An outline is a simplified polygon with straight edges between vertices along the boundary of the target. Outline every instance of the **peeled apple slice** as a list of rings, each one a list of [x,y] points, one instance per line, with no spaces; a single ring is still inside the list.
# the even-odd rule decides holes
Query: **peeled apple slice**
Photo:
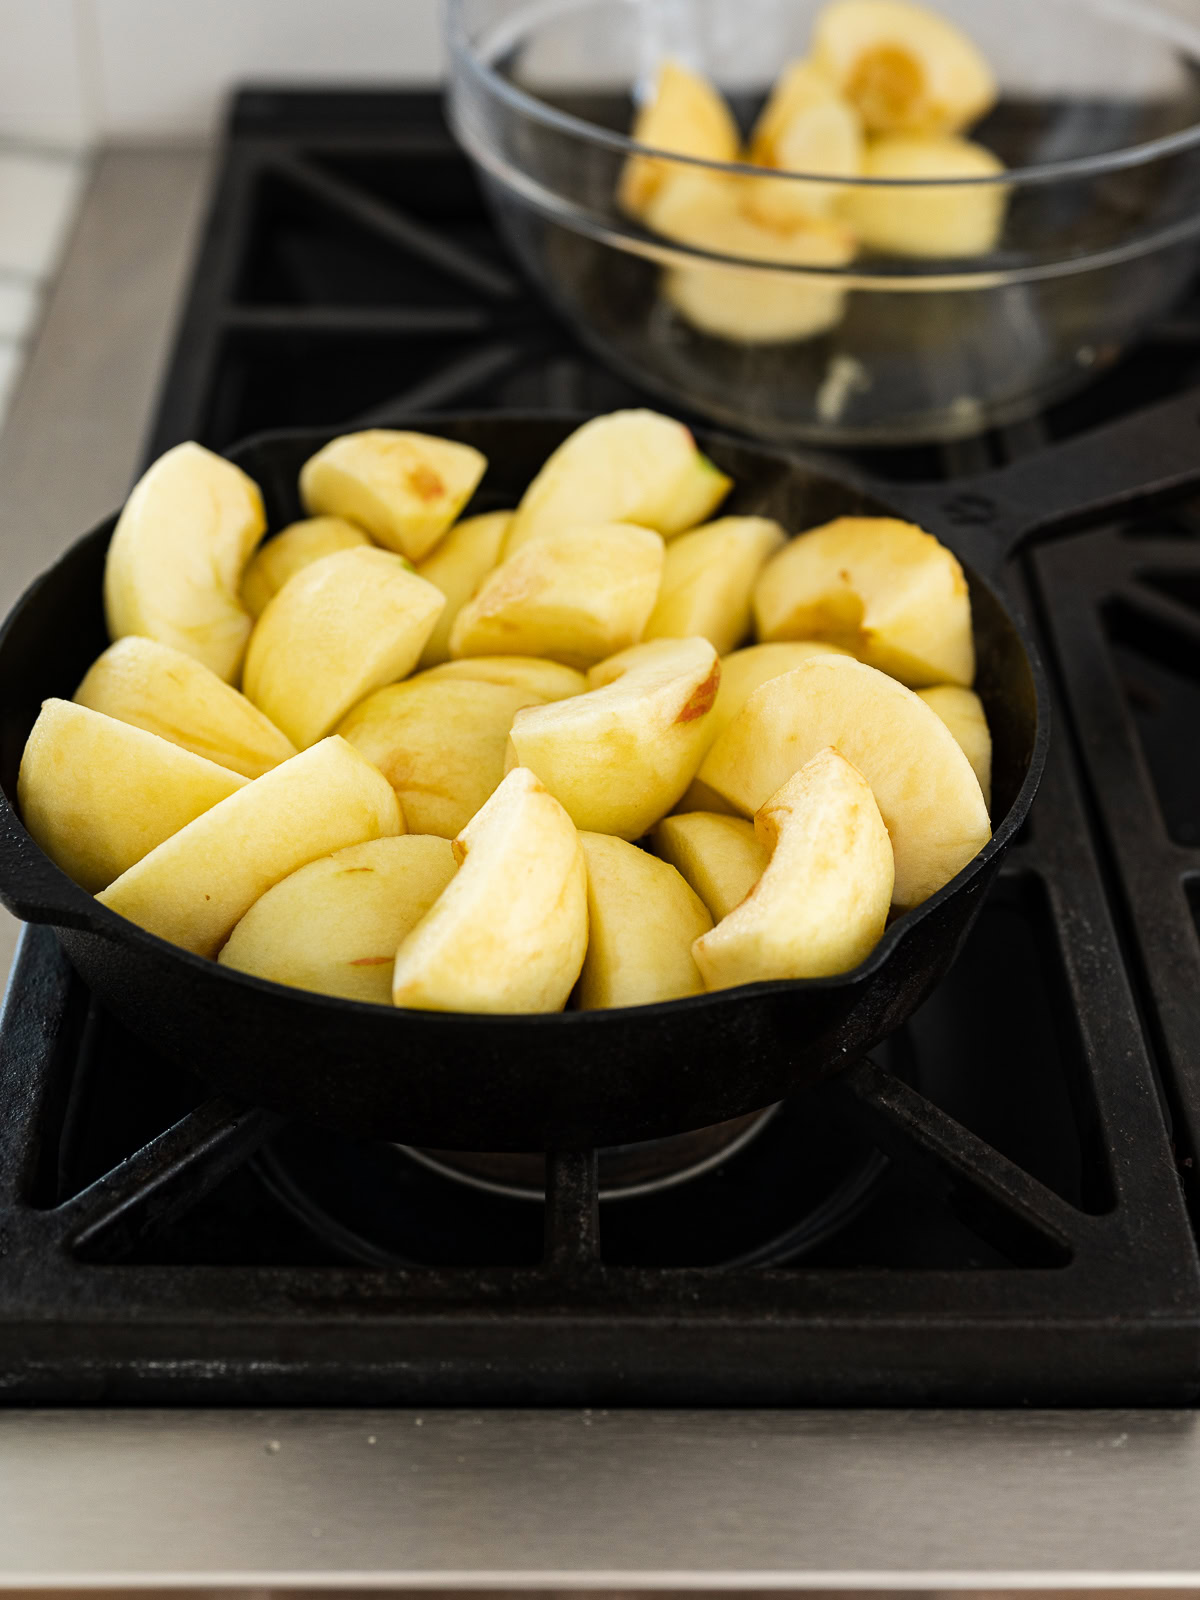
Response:
[[[712,732],[714,740],[725,729],[742,708],[748,698],[762,683],[793,669],[812,656],[822,654],[846,654],[839,647],[819,640],[803,640],[755,645],[734,651],[722,657],[720,686],[712,714]]]
[[[237,923],[268,889],[310,861],[356,843],[405,831],[397,800],[385,777],[343,740],[331,737],[292,758],[212,807],[128,869],[97,897],[100,903],[157,936],[203,957],[215,957]]]
[[[700,811],[667,816],[653,829],[652,840],[655,851],[664,860],[671,863],[700,898],[715,921],[724,918],[745,899],[764,872],[769,858],[769,850],[757,837],[753,823],[742,818]]]
[[[665,549],[659,534],[628,522],[576,527],[538,537],[517,550],[484,579],[473,598],[461,608],[450,634],[450,650],[454,657],[501,654],[545,656],[572,667],[584,667],[640,639],[657,599]]]
[[[243,787],[245,779],[147,731],[67,701],[47,699],[26,743],[18,778],[18,803],[24,824],[35,841],[60,868],[90,893],[103,888],[198,816]]]
[[[218,958],[221,965],[264,979],[320,993],[390,1006],[395,953],[402,941],[433,904],[458,870],[450,840],[415,834],[383,838],[344,849],[304,865],[265,893],[237,924]]]
[[[853,969],[867,957],[884,933],[893,889],[893,853],[887,830],[870,787],[855,768],[832,748],[819,751],[760,808],[755,817],[755,831],[770,857],[764,872],[745,900],[711,931],[698,938],[692,950],[709,990],[762,981],[827,977]]]
[[[324,737],[359,699],[411,672],[445,602],[441,591],[417,576],[398,555],[375,547],[340,551],[309,565],[278,592],[257,623],[246,655],[245,694],[302,749]]]
[[[984,115],[995,103],[998,85],[986,60],[967,35],[942,16],[908,0],[834,0],[819,13],[813,30],[813,62],[857,109],[869,133],[942,133],[960,131]]]
[[[109,545],[104,576],[104,603],[109,636],[115,640],[131,634],[154,638],[200,660],[227,682],[236,680],[251,629],[251,618],[240,602],[239,591],[244,568],[267,526],[259,487],[241,469],[191,441],[167,451],[144,474],[128,497]]]
[[[797,771],[827,746],[835,749],[856,767],[871,787],[892,841],[895,864],[894,904],[905,910],[919,905],[963,869],[985,845],[992,834],[982,792],[965,754],[940,718],[911,691],[883,673],[845,656],[817,656],[760,687],[709,751],[698,777],[741,813],[750,817]]]
[[[840,224],[815,218],[785,231],[764,225],[745,210],[750,180],[696,172],[670,178],[647,212],[647,225],[668,239],[711,253],[757,263],[749,266],[700,265],[668,267],[664,277],[664,294],[696,329],[743,344],[807,339],[829,330],[842,319],[846,295],[837,283],[820,281],[819,270],[841,268],[855,257],[853,234]],[[770,265],[793,269],[812,268],[812,274],[799,270],[770,272]]]
[[[630,522],[670,537],[704,521],[729,492],[733,482],[701,454],[688,428],[675,420],[647,410],[629,410],[594,418],[575,431],[552,453],[523,496],[508,531],[504,554],[511,556],[532,539],[578,526],[608,522]]]
[[[806,61],[794,63],[779,79],[751,136],[751,158],[755,163],[781,171],[848,180],[860,175],[863,160],[864,138],[861,122],[855,109],[839,95],[832,83]],[[756,220],[776,228],[800,227],[811,218],[830,215],[845,186],[832,181],[808,183],[792,179],[767,178],[750,182],[746,192],[746,207]]]
[[[420,676],[380,690],[358,703],[336,730],[382,771],[398,794],[410,831],[453,838],[488,799],[504,777],[507,740],[516,712],[541,700],[527,689],[501,684]]]
[[[888,518],[843,517],[794,537],[763,569],[757,582],[753,603],[759,635],[765,641],[821,639],[842,646],[862,660],[914,687],[953,682],[968,687],[974,679],[975,657],[969,589],[960,564],[951,551],[915,525]]]
[[[300,491],[306,509],[311,513],[341,516],[364,528],[376,542],[416,562],[424,558],[452,524],[473,493],[487,466],[486,458],[471,446],[418,433],[376,429],[337,437],[307,461],[300,473]]]
[[[565,812],[530,771],[514,770],[453,843],[460,869],[431,909],[403,941],[396,955],[392,992],[395,1005],[430,1010],[493,1013],[553,1012],[563,1008],[582,967],[588,936],[586,873],[578,833]]]
[[[652,98],[637,113],[630,135],[634,141],[658,150],[718,162],[737,161],[741,139],[735,120],[719,91],[709,81],[672,60],[660,66]],[[640,215],[668,173],[680,170],[676,164],[637,154],[627,161],[620,181],[618,195],[621,206],[634,216]]]
[[[589,685],[583,674],[575,669],[547,659],[514,655],[510,656],[475,656],[444,662],[428,670],[423,676],[429,679],[457,679],[499,684],[528,690],[532,699],[551,701],[563,699],[584,692]]]
[[[843,216],[857,232],[862,245],[880,252],[912,257],[975,257],[995,249],[1004,224],[1009,187],[993,180],[1006,171],[1002,162],[986,148],[961,138],[897,135],[879,140],[867,150],[862,173],[867,178],[922,181],[893,187],[858,186],[844,197]],[[938,184],[938,179],[979,181]]]
[[[245,570],[240,591],[242,605],[256,620],[277,591],[296,573],[317,559],[344,549],[369,546],[372,542],[366,533],[341,517],[325,516],[306,519],[291,524],[260,546]]]
[[[252,702],[196,659],[158,641],[128,635],[110,646],[91,667],[74,695],[75,703],[149,731],[168,741],[246,777],[255,778],[297,753],[291,742]]]
[[[709,742],[706,720],[715,699],[720,670],[716,652],[707,640],[698,638],[643,646],[646,655],[606,685],[578,697],[518,712],[512,725],[510,761],[533,770],[581,829],[636,840],[671,809],[689,783]]]
[[[943,721],[964,751],[979,782],[989,813],[991,808],[992,740],[983,705],[978,695],[969,689],[953,685],[939,685],[917,691],[919,696]]]
[[[692,954],[693,941],[712,927],[712,919],[704,905],[672,865],[612,835],[583,832],[579,835],[587,869],[589,938],[575,1001],[581,1010],[651,1004],[703,992],[704,984]]]
[[[449,638],[451,629],[460,609],[472,596],[482,580],[500,561],[506,534],[512,519],[511,512],[496,512],[468,518],[452,527],[434,550],[419,566],[417,574],[439,589],[447,601],[422,652],[419,665],[426,668],[446,662],[449,658]]]
[[[726,517],[679,536],[667,546],[659,595],[644,632],[644,639],[706,637],[721,654],[734,648],[750,630],[751,599],[756,578],[765,561],[786,542],[783,529],[774,520],[758,517]]]

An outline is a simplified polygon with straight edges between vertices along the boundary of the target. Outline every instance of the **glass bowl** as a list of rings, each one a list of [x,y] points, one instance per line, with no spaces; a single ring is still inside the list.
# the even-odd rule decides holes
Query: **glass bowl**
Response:
[[[829,178],[665,155],[632,142],[627,132],[665,60],[702,72],[724,92],[745,134],[782,68],[803,55],[821,0],[449,0],[450,112],[455,131],[480,174],[501,228],[525,268],[585,342],[623,373],[676,405],[761,436],[835,444],[880,444],[961,437],[1033,412],[1111,364],[1179,294],[1194,267],[1200,220],[1200,29],[1162,0],[937,0],[932,8],[963,28],[982,49],[998,78],[1000,101],[971,134],[1004,161],[1004,175],[946,181]],[[869,191],[886,191],[904,218],[933,205],[994,206],[1003,218],[994,247],[970,256],[915,256],[860,249],[852,259],[796,264],[725,234],[687,245],[626,214],[616,198],[626,162],[639,154],[664,160],[663,172],[728,183],[754,178],[772,202],[821,194],[834,217]]]

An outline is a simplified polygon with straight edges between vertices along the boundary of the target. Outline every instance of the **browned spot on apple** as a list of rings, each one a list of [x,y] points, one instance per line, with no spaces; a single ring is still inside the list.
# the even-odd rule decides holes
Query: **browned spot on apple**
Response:
[[[455,838],[452,842],[452,851],[456,862],[460,867],[464,862],[468,853],[468,848],[466,844]]]
[[[349,965],[356,967],[365,967],[382,965],[395,961],[395,956],[380,955],[380,956],[358,958],[351,961]]]
[[[342,875],[349,875],[357,873],[373,873],[375,869],[370,866],[357,866],[352,868],[345,868],[341,869]]]
[[[408,475],[409,483],[414,493],[423,500],[433,501],[445,494],[445,487],[439,475],[423,462],[410,469]]]
[[[717,662],[706,680],[698,686],[677,716],[676,722],[685,723],[695,720],[709,712],[715,700],[720,682],[720,664]]]

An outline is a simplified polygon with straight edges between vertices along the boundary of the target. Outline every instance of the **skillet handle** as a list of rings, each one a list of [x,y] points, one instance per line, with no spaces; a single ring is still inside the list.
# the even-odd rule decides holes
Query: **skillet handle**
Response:
[[[927,528],[958,548],[983,570],[995,574],[1017,547],[1034,535],[1169,496],[1200,484],[1200,390],[1194,389],[992,473],[948,484],[888,485],[886,497]]]
[[[23,922],[43,924],[106,935],[105,914],[88,892],[75,884],[51,862],[36,845],[0,795],[0,902],[10,913]]]

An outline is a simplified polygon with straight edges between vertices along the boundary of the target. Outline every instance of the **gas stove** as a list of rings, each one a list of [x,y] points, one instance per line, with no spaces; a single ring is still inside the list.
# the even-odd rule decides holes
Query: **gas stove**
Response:
[[[101,1012],[44,929],[26,934],[0,1027],[0,1394],[7,1402],[346,1405],[1183,1405],[1200,1398],[1200,1273],[1195,1234],[1200,1113],[1200,761],[1193,733],[1200,708],[1200,504],[1187,503],[1052,542],[1014,561],[1006,580],[1035,625],[1054,688],[1057,727],[1041,795],[955,970],[899,1037],[825,1085],[745,1123],[647,1147],[504,1158],[354,1143],[216,1099]],[[439,407],[602,410],[647,401],[578,348],[508,261],[432,96],[249,91],[236,100],[207,227],[146,457],[190,437],[218,449],[259,430],[290,425],[381,425]],[[913,479],[954,476],[1011,459],[1200,380],[1200,294],[1088,393],[1044,416],[971,442],[859,457],[876,474]]]

